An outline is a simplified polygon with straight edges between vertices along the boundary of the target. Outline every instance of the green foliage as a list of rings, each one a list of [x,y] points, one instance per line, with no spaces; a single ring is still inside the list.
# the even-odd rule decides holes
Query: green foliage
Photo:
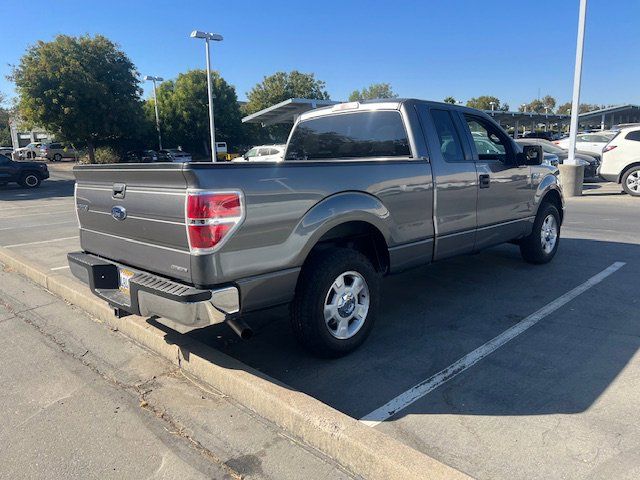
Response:
[[[505,103],[501,103],[501,102],[496,96],[482,95],[484,96],[475,97],[468,100],[466,104],[469,107],[478,109],[483,110],[491,110],[492,107],[491,104],[493,101],[495,110],[508,111],[509,109],[509,105]]]
[[[157,94],[162,135],[164,148],[173,148],[179,146],[191,153],[202,153],[210,156],[207,78],[205,70],[193,70],[178,75],[177,79],[164,82],[158,88]],[[216,141],[226,141],[230,149],[244,142],[244,135],[241,120],[241,115],[235,88],[227,83],[217,72],[212,72],[212,83],[216,137]],[[154,101],[150,99],[145,104],[145,112],[150,125],[155,125]],[[156,145],[155,127],[152,128],[150,145]]]
[[[84,156],[80,157],[80,163],[87,163],[106,164],[119,163],[121,158],[119,153],[117,152],[115,148],[107,146],[102,146],[95,149],[94,155],[94,159],[95,160],[91,161],[88,156]]]
[[[320,99],[325,100],[330,98],[325,88],[325,82],[315,79],[314,74],[302,73],[294,70],[290,72],[278,72],[272,75],[264,77],[263,81],[255,85],[247,94],[248,102],[244,109],[246,114],[254,113],[290,98]],[[291,128],[291,123],[263,128],[259,127],[247,130],[251,135],[251,144],[257,144],[267,142],[285,142]]]
[[[523,106],[522,105],[519,107],[519,111],[524,112],[526,107],[526,112],[539,113],[553,113],[556,105],[556,99],[550,96],[551,95],[547,95],[541,99],[535,99],[528,103]]]
[[[388,83],[375,83],[367,87],[363,88],[362,91],[356,90],[351,93],[349,97],[349,101],[360,101],[373,99],[396,98],[399,96],[394,93],[390,84]]]
[[[455,104],[457,103],[457,101],[454,97],[450,96],[446,97],[443,100],[444,103]]]
[[[11,146],[11,138],[9,122],[9,110],[0,107],[0,146]]]
[[[95,143],[137,136],[143,120],[141,104],[139,97],[141,92],[135,67],[123,51],[107,38],[100,35],[75,37],[59,34],[52,42],[40,41],[28,49],[14,69],[11,78],[15,83],[19,98],[18,107],[21,118],[28,126],[38,125],[53,133],[59,138],[75,143],[87,145],[91,162]]]
[[[605,108],[609,107],[614,105],[604,105],[581,103],[579,107],[579,112],[580,114]],[[556,112],[560,114],[569,114],[572,107],[572,102],[566,102],[558,107]]]

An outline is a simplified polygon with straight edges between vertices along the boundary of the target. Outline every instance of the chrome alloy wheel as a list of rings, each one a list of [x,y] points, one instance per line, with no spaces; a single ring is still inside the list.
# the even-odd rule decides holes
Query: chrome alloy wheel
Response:
[[[339,275],[334,281],[325,297],[324,308],[324,317],[326,325],[331,335],[337,339],[344,340],[351,338],[361,329],[365,322],[369,309],[370,304],[369,289],[363,276],[356,271],[348,271]]]
[[[636,170],[628,175],[626,179],[626,185],[629,189],[630,190],[637,193],[640,193],[640,170]]]
[[[544,252],[548,254],[552,252],[556,244],[558,235],[558,229],[557,222],[555,216],[550,214],[551,215],[547,215],[542,224],[541,231],[541,245]]]
[[[38,179],[35,175],[31,174],[26,176],[24,181],[27,186],[32,187],[36,186],[38,183]]]

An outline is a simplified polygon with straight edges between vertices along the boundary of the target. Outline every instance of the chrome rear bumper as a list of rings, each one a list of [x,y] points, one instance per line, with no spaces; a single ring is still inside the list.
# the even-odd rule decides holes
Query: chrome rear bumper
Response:
[[[234,317],[240,310],[240,299],[237,287],[230,285],[209,290],[197,288],[113,262],[94,255],[81,252],[68,253],[68,259],[71,271],[76,277],[89,286],[94,294],[109,303],[116,311],[116,315],[123,316],[130,314],[157,317],[157,321],[181,333],[215,324],[222,323]],[[122,267],[134,274],[129,281],[129,291],[119,288],[119,271]]]

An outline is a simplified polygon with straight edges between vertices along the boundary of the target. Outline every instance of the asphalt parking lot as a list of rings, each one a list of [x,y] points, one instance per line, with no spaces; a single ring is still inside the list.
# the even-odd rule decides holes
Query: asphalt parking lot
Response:
[[[384,282],[382,312],[372,335],[362,348],[346,358],[330,361],[311,358],[297,346],[290,332],[285,308],[275,309],[246,317],[257,333],[250,342],[242,342],[224,325],[191,333],[194,337],[355,418],[372,420],[368,424],[435,458],[479,478],[640,478],[640,353],[640,322],[637,272],[640,267],[639,201],[621,193],[618,184],[587,184],[584,197],[569,200],[559,253],[550,265],[534,266],[522,262],[517,247],[506,245],[391,277]],[[59,273],[70,276],[66,263],[66,252],[79,249],[73,201],[73,177],[68,164],[52,165],[51,179],[32,192],[11,185],[0,190],[0,244]]]

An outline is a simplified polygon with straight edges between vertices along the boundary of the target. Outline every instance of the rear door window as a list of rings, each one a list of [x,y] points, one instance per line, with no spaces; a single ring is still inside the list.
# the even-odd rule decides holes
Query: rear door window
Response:
[[[633,131],[626,134],[625,139],[628,140],[636,141],[640,141],[640,130],[635,130],[637,131]]]
[[[310,160],[406,157],[410,157],[410,150],[408,138],[400,113],[396,111],[375,111],[340,114],[310,119],[299,123],[292,135],[286,155],[286,160]]]
[[[432,109],[431,112],[440,145],[441,152],[444,160],[448,162],[453,162],[466,161],[463,154],[462,145],[459,134],[449,111],[437,109]]]

